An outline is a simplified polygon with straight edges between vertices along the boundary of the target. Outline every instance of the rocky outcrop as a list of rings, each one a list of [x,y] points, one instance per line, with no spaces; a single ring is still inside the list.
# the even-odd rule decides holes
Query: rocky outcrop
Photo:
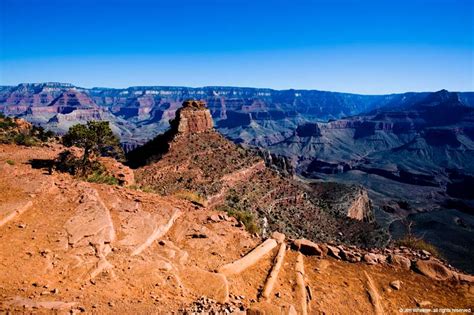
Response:
[[[416,263],[416,270],[426,276],[435,280],[446,280],[454,278],[454,272],[450,270],[445,266],[439,262],[431,259],[429,260],[418,260]]]
[[[374,216],[371,204],[371,202],[365,189],[362,189],[357,192],[355,197],[349,207],[347,211],[347,216],[353,219],[361,221],[374,221]]]
[[[317,123],[305,123],[307,124],[300,125],[296,128],[295,133],[296,136],[301,137],[320,137],[321,135],[321,131]]]
[[[202,101],[198,101],[191,100],[183,102],[183,107],[178,110],[176,114],[177,125],[177,129],[178,133],[183,134],[204,132],[213,128],[213,121],[210,112],[206,107],[206,104]]]
[[[327,183],[312,184],[313,191],[314,195],[328,203],[333,210],[334,211],[355,220],[367,222],[375,222],[374,212],[371,201],[365,188],[357,185],[345,185],[338,183],[333,183],[329,182]]]
[[[287,156],[275,154],[270,152],[271,151],[263,148],[257,147],[251,149],[265,161],[265,165],[270,168],[276,171],[283,176],[287,176],[292,177],[295,173],[295,169],[293,163],[290,158],[286,157]]]
[[[119,162],[113,158],[107,157],[100,157],[100,163],[106,168],[108,173],[112,176],[118,180],[119,185],[125,186],[129,186],[135,184],[135,182],[133,170]]]

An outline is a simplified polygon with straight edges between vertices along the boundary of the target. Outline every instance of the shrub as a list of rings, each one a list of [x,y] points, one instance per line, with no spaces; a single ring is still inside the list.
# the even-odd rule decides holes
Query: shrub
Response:
[[[433,245],[429,243],[421,238],[416,237],[412,235],[407,235],[401,239],[398,240],[394,243],[398,246],[403,246],[416,250],[425,250],[429,252],[434,256],[438,257],[442,257],[438,249]]]
[[[207,200],[203,197],[197,193],[190,191],[182,190],[184,191],[179,191],[174,194],[175,197],[182,199],[187,200],[196,205],[201,207],[205,207],[207,204]]]
[[[32,136],[33,135],[42,142],[46,142],[50,140],[50,138],[54,137],[55,136],[54,132],[47,130],[49,131],[45,131],[45,130],[43,127],[39,126],[33,126],[31,132]]]
[[[123,159],[124,155],[118,137],[114,135],[107,121],[90,121],[85,124],[77,124],[71,127],[63,137],[63,144],[68,147],[72,146],[76,146],[84,149],[83,158],[84,161],[88,159],[92,153],[93,154],[112,157],[116,159]]]
[[[259,233],[260,231],[260,227],[256,221],[254,214],[249,211],[236,209],[228,206],[223,205],[223,206],[218,207],[217,210],[223,211],[227,212],[228,215],[233,217],[237,219],[237,221],[242,222],[248,232],[253,234],[255,233]]]
[[[13,142],[18,145],[28,146],[32,146],[36,144],[37,144],[37,140],[32,136],[30,134],[18,133],[13,138]]]
[[[66,151],[61,152],[55,162],[55,167],[58,171],[65,172],[83,179],[89,182],[100,183],[112,185],[119,185],[119,180],[108,173],[106,169],[100,162],[96,161],[87,160],[85,166],[83,161],[75,156],[70,151],[66,150]]]
[[[155,191],[152,187],[148,186],[138,185],[134,184],[127,187],[130,189],[136,190],[148,193],[155,193]]]
[[[6,163],[10,165],[15,165],[15,161],[11,160],[6,160]]]
[[[3,130],[7,130],[12,128],[16,126],[14,120],[8,117],[0,117],[0,119],[3,119],[0,122],[0,129]]]
[[[68,173],[72,175],[76,175],[81,166],[82,161],[76,158],[69,150],[65,150],[65,151],[60,152],[56,160],[56,161],[55,165],[57,170],[63,172]]]
[[[94,183],[98,183],[112,185],[118,185],[120,181],[116,178],[110,175],[106,172],[100,171],[94,171],[94,172],[86,177],[86,181]]]

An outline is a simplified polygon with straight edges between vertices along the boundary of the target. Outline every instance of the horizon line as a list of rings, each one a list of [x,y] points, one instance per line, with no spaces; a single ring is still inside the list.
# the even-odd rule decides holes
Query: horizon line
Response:
[[[334,91],[329,90],[309,89],[288,88],[284,89],[279,89],[264,87],[260,87],[225,85],[210,85],[196,86],[174,85],[132,85],[125,87],[118,87],[96,86],[89,87],[79,86],[69,82],[47,81],[42,82],[21,82],[15,85],[7,84],[0,84],[1,87],[15,87],[23,85],[30,85],[53,84],[66,86],[70,86],[76,88],[91,90],[96,89],[123,90],[134,88],[181,88],[194,89],[217,88],[229,88],[248,89],[259,90],[282,91],[308,91],[333,93],[357,95],[372,96],[395,95],[413,93],[432,93],[444,90],[454,93],[474,93],[474,90],[449,90],[445,89],[435,90],[414,91],[394,92],[375,94],[368,94],[352,92]]]

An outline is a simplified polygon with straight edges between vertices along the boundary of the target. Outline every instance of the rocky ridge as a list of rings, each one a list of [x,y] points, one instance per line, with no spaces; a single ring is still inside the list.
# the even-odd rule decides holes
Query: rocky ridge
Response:
[[[301,181],[291,178],[288,173],[267,166],[258,153],[233,144],[213,129],[209,121],[210,115],[204,104],[188,102],[178,111],[176,119],[172,122],[169,130],[127,156],[132,166],[140,166],[136,171],[136,184],[164,195],[188,194],[206,205],[232,212],[245,213],[255,218],[255,224],[263,229],[264,236],[265,230],[278,228],[294,237],[304,235],[315,240],[337,240],[362,245],[383,244],[386,240],[384,232],[377,229],[370,201],[361,187],[322,183],[308,185]]]

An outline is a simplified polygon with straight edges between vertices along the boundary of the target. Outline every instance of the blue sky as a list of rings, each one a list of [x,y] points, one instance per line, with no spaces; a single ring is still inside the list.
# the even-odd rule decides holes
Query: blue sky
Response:
[[[253,0],[177,0],[173,1],[147,0],[0,0],[0,85],[11,85],[23,82],[60,81],[87,87],[99,86],[122,87],[137,85],[180,85],[189,86],[222,85],[285,88],[315,89],[373,94],[409,91],[424,91],[445,89],[463,91],[474,90],[474,0],[312,0],[265,1]]]

